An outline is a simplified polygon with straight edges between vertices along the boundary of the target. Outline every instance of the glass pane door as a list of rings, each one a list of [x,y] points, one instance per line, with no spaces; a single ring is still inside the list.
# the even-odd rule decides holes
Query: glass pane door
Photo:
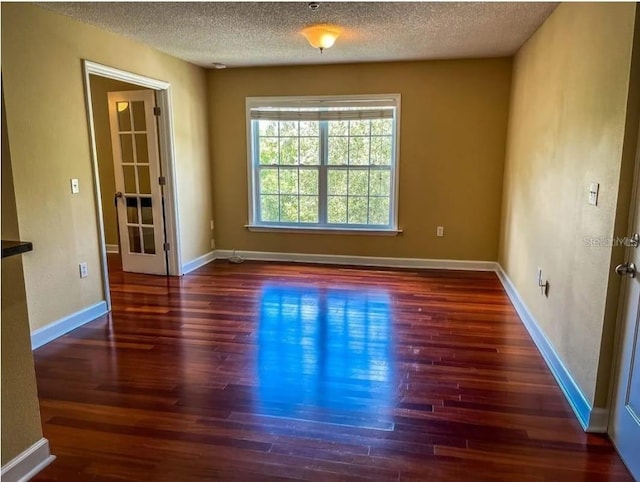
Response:
[[[150,90],[138,90],[134,91],[110,92],[108,96],[116,191],[122,193],[118,198],[117,204],[123,271],[154,274],[166,274],[166,257],[163,249],[164,237],[164,225],[162,211],[162,192],[159,183],[160,169],[157,127],[153,109],[155,102],[154,92]]]
[[[147,131],[144,101],[121,101],[116,103],[118,122],[118,133],[120,141],[122,174],[124,181],[124,193],[127,216],[127,223],[128,247],[130,253],[145,254],[156,254],[156,247],[154,229],[153,202],[151,194],[151,180],[150,176]]]

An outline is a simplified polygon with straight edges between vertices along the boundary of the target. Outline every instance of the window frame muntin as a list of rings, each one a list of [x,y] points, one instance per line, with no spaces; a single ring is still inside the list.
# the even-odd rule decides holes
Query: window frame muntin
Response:
[[[247,147],[248,193],[248,223],[245,227],[276,231],[280,228],[289,231],[297,229],[317,232],[332,231],[372,233],[379,232],[398,233],[398,204],[400,127],[401,109],[401,94],[345,95],[254,97],[245,97]],[[255,152],[259,142],[259,129],[252,129],[251,109],[262,107],[317,107],[336,104],[346,107],[355,106],[369,106],[373,102],[393,101],[394,107],[392,143],[392,159],[389,167],[390,175],[390,221],[388,225],[361,224],[347,224],[266,222],[260,221],[259,160]],[[347,166],[323,164],[323,156],[328,148],[328,132],[322,135],[322,121],[319,126],[320,152],[320,164],[316,166],[311,165],[307,167],[318,169],[319,176],[318,197],[319,208],[318,219],[326,219],[328,199],[326,180],[327,176],[322,176],[321,168],[338,167],[347,168],[351,166]],[[372,168],[370,163],[367,168]]]

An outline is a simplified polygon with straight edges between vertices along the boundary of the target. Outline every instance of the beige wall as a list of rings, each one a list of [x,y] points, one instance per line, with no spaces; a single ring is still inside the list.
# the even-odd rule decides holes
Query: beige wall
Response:
[[[170,82],[172,86],[177,180],[183,264],[210,251],[211,184],[206,111],[207,88],[204,70],[121,36],[112,34],[28,4],[2,3],[2,65],[18,218],[22,235],[35,243],[36,250],[23,260],[31,329],[37,329],[103,300],[97,233],[97,217],[92,185],[92,171],[83,84],[82,58]],[[71,195],[69,185],[69,178],[79,178],[81,194]],[[89,278],[79,279],[78,262],[88,262]]]
[[[103,219],[106,243],[112,245],[118,245],[119,241],[117,229],[116,212],[114,201],[115,185],[115,180],[112,149],[107,96],[108,92],[138,90],[142,90],[146,88],[98,76],[90,75],[92,105],[96,148],[98,161],[103,213]]]
[[[499,261],[589,401],[602,408],[606,404],[611,353],[611,328],[614,324],[619,282],[610,272],[611,264],[622,256],[622,248],[586,247],[584,237],[625,236],[633,154],[629,149],[623,157],[623,145],[634,145],[637,120],[630,120],[638,110],[627,110],[635,10],[636,4],[575,4],[560,5],[515,56],[504,181]],[[535,281],[537,267],[542,268],[550,284],[549,298],[543,297]],[[587,204],[590,182],[601,183],[598,207]],[[634,124],[625,139],[625,126]]]
[[[2,388],[1,405],[1,454],[0,465],[4,465],[39,440],[42,436],[33,357],[31,349],[26,297],[21,256],[13,256],[1,260],[1,331],[1,384]],[[2,239],[20,239],[17,221],[11,165],[11,158],[5,120],[4,97],[2,103],[2,163],[1,179],[2,183],[1,200]],[[22,256],[31,256],[30,252]]]
[[[511,59],[487,59],[419,62],[234,69],[209,72],[209,106],[217,248],[281,252],[478,260],[497,260],[498,232],[511,70]],[[245,98],[251,96],[362,94],[400,93],[402,98],[399,173],[399,226],[405,231],[398,237],[350,235],[332,235],[250,232],[243,226],[248,222]],[[445,238],[436,238],[436,225],[445,225]]]

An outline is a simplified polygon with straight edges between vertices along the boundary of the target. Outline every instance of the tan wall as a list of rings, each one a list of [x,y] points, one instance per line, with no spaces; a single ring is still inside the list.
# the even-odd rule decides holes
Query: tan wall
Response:
[[[112,149],[107,96],[108,92],[138,90],[142,90],[146,88],[98,76],[90,75],[92,105],[96,147],[98,161],[103,214],[106,244],[119,245],[114,197],[115,190],[115,177],[113,163],[113,154]]]
[[[170,82],[172,86],[174,113],[176,165],[183,264],[210,251],[211,183],[206,110],[207,88],[204,70],[121,36],[117,36],[28,4],[2,3],[2,64],[18,217],[22,236],[35,242],[37,249],[23,260],[31,328],[36,329],[103,300],[98,244],[96,206],[92,186],[92,171],[83,84],[82,58]],[[79,178],[81,194],[71,195],[69,185],[69,178]],[[88,262],[89,278],[79,279],[78,262]]]
[[[567,4],[560,5],[515,57],[505,169],[499,261],[589,401],[601,407],[606,404],[609,371],[605,368],[611,357],[611,326],[614,322],[619,282],[610,273],[610,264],[621,256],[622,248],[587,247],[584,237],[625,236],[632,153],[623,157],[623,145],[635,142],[625,136],[628,115],[627,106],[636,4]],[[550,284],[549,298],[543,297],[535,281],[537,267],[542,268]],[[598,207],[587,204],[590,182],[601,183]],[[637,120],[633,128],[637,133]]]
[[[2,388],[1,405],[1,442],[2,447],[0,465],[4,465],[39,440],[42,436],[33,357],[31,349],[26,297],[21,256],[13,256],[1,260],[1,331],[1,384]],[[1,179],[2,183],[1,200],[2,239],[20,239],[17,221],[11,165],[11,158],[5,120],[4,97],[2,103],[2,163]],[[31,256],[30,252],[22,256]]]
[[[511,70],[510,59],[423,62],[236,69],[209,72],[209,104],[214,184],[214,198],[217,248],[264,251],[400,257],[497,260],[498,233]],[[248,222],[245,98],[251,96],[362,94],[400,93],[402,98],[399,173],[399,226],[405,231],[398,237],[350,235],[332,235],[249,232],[244,226]],[[445,238],[436,238],[436,225],[445,225]]]

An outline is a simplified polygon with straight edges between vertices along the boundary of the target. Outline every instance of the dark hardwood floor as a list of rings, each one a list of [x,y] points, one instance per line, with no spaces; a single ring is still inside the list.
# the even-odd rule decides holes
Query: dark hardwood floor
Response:
[[[113,312],[35,351],[35,359],[44,430],[57,460],[34,479],[40,481],[122,481],[292,480],[549,481],[623,481],[632,480],[606,436],[584,434],[493,272],[389,270],[247,262],[239,266],[218,261],[180,279],[121,273],[117,258],[110,256]]]

